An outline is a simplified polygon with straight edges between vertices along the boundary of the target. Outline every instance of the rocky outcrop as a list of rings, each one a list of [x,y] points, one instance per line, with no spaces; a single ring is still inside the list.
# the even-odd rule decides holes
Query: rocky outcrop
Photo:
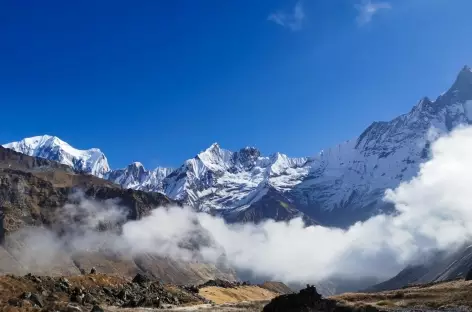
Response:
[[[172,203],[167,197],[159,193],[148,193],[140,191],[122,189],[118,187],[106,184],[101,185],[93,183],[93,180],[79,185],[72,185],[65,187],[57,187],[51,182],[45,179],[39,177],[33,173],[9,169],[0,169],[0,204],[2,205],[5,216],[5,228],[8,233],[19,228],[23,225],[49,225],[53,224],[57,215],[57,209],[74,200],[71,196],[79,190],[84,193],[87,198],[103,201],[111,199],[115,199],[117,204],[127,210],[127,218],[130,220],[136,220],[147,214],[153,209],[159,207],[168,205]],[[97,178],[90,176],[92,180]]]
[[[28,274],[24,276],[10,276],[0,277],[0,286],[2,290],[0,297],[0,307],[4,309],[8,306],[24,308],[29,306],[38,308],[44,311],[66,311],[73,307],[80,311],[99,311],[100,306],[139,307],[159,308],[161,307],[203,303],[207,300],[182,288],[163,284],[155,280],[145,280],[138,278],[131,282],[119,277],[97,274],[81,276],[71,276],[70,278],[41,276]]]
[[[206,282],[198,286],[198,288],[211,287],[231,288],[234,288],[240,285],[239,283],[227,281],[225,280],[218,279],[214,280],[209,280]]]
[[[470,269],[469,269],[465,277],[465,280],[468,281],[472,280],[472,268]]]
[[[371,306],[359,307],[353,307],[340,305],[333,300],[323,299],[314,286],[307,285],[305,289],[300,290],[300,292],[295,294],[288,294],[279,296],[271,300],[272,301],[263,308],[263,312],[365,312],[379,312],[377,308]]]

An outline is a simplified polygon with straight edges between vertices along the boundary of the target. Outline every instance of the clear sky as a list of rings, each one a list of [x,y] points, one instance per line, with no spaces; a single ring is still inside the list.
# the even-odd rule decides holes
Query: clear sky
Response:
[[[113,169],[139,160],[147,167],[178,165],[215,142],[232,151],[248,145],[258,147],[265,155],[278,151],[293,156],[308,156],[344,140],[356,137],[373,121],[390,119],[409,110],[424,95],[434,98],[450,86],[461,67],[466,64],[472,65],[472,0],[285,0],[211,0],[70,1],[2,0],[0,4],[0,93],[1,115],[0,142],[4,143],[35,135],[54,134],[77,148],[99,147],[106,154]]]

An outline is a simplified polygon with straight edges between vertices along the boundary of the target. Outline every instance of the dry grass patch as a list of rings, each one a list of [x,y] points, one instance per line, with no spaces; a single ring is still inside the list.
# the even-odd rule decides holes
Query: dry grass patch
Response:
[[[212,287],[207,287],[201,288],[199,294],[205,298],[210,300],[216,303],[216,304],[231,303],[247,301],[255,301],[270,300],[275,297],[279,295],[278,293],[262,288],[258,286],[243,286],[232,288],[226,288],[216,287],[210,286]]]
[[[422,285],[418,285],[394,291],[387,291],[375,293],[349,293],[331,297],[334,299],[348,305],[363,304],[368,304],[379,307],[409,307],[426,307],[435,309],[448,306],[453,307],[463,306],[472,308],[472,282],[460,280],[456,281],[437,283],[426,286]]]
[[[128,280],[122,277],[113,275],[101,274],[89,274],[87,275],[80,275],[72,276],[68,277],[68,279],[74,287],[78,286],[82,286],[86,288],[95,287],[114,287],[122,285],[128,282]]]

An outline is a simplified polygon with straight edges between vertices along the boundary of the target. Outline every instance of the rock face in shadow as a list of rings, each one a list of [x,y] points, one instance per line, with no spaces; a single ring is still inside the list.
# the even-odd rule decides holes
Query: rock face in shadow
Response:
[[[1,146],[0,147],[0,168],[7,168],[23,170],[33,170],[37,171],[48,170],[60,170],[65,172],[74,173],[73,169],[67,166],[54,161],[43,158],[37,157],[32,157]]]
[[[472,280],[472,268],[470,268],[467,273],[465,277],[465,280],[468,281]]]
[[[358,307],[352,307],[340,305],[333,300],[323,299],[314,286],[307,285],[307,288],[300,290],[300,293],[282,295],[275,298],[263,308],[263,312],[317,312],[321,311],[332,312],[379,312],[379,310],[372,306]]]
[[[35,173],[9,169],[0,169],[0,205],[5,218],[5,229],[7,233],[14,231],[24,226],[38,226],[43,225],[48,226],[54,223],[57,215],[57,210],[66,204],[73,202],[71,195],[81,190],[87,198],[103,201],[110,199],[115,199],[118,206],[125,208],[128,220],[136,220],[148,214],[155,208],[177,203],[172,201],[162,194],[122,189],[107,182],[98,185],[93,181],[99,178],[90,176],[91,180],[87,182],[87,177],[73,178],[81,183],[77,184],[71,182],[68,187],[58,187],[46,179],[40,178]],[[63,176],[69,174],[62,171]],[[75,177],[75,174],[70,174]]]

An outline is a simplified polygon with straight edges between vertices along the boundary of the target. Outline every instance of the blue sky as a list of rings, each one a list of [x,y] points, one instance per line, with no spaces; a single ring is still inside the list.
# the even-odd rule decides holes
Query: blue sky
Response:
[[[0,100],[2,111],[0,142],[8,142],[35,135],[46,134],[56,135],[77,148],[99,147],[107,156],[112,167],[122,167],[133,161],[142,161],[146,167],[177,166],[214,142],[233,150],[249,145],[258,147],[265,155],[279,151],[292,156],[306,156],[360,134],[372,121],[390,119],[409,110],[423,96],[435,97],[450,86],[461,67],[466,64],[472,65],[472,19],[472,0],[306,0],[212,1],[208,0],[116,1],[27,1],[5,0],[0,3]]]

